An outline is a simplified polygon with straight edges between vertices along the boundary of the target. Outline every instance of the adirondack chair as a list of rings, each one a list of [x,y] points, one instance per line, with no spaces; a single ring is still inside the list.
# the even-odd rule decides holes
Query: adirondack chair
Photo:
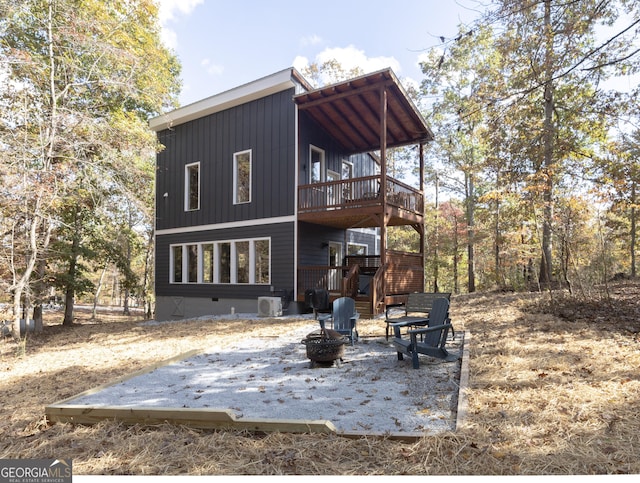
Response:
[[[324,314],[318,316],[321,329],[325,330],[325,326],[328,321],[331,323],[331,329],[349,338],[351,345],[358,340],[358,333],[356,328],[357,320],[360,315],[356,310],[354,298],[346,297],[342,297],[333,301],[331,314]]]
[[[401,324],[405,327],[419,327],[428,325],[429,317],[433,307],[434,301],[440,298],[445,298],[448,302],[452,293],[435,292],[437,293],[421,292],[409,293],[405,304],[391,304],[387,305],[386,314],[386,339],[388,340],[391,327],[391,324]],[[392,312],[401,309],[404,313],[403,315],[394,317]]]
[[[433,307],[430,314],[428,326],[424,328],[414,329],[408,331],[407,337],[403,338],[401,332],[402,324],[391,324],[394,331],[394,337],[391,342],[397,352],[398,360],[403,360],[403,356],[408,354],[412,359],[412,364],[414,369],[419,369],[419,354],[425,355],[451,362],[456,361],[459,357],[454,354],[450,354],[445,347],[449,331],[454,331],[448,313],[449,303],[447,299],[442,298],[434,301]]]

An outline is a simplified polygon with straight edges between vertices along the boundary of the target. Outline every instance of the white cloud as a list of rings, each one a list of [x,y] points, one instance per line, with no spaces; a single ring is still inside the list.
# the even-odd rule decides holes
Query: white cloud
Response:
[[[162,30],[161,37],[166,46],[173,49],[177,48],[177,33],[167,25],[175,20],[179,16],[183,16],[190,15],[197,6],[203,3],[204,0],[156,0],[159,10],[159,20]]]
[[[307,36],[300,39],[300,46],[303,47],[318,45],[324,40],[319,36],[315,34],[314,34]]]
[[[338,61],[343,71],[347,72],[355,69],[359,69],[365,74],[384,69],[389,67],[397,74],[401,69],[400,62],[393,57],[387,57],[383,56],[375,57],[368,57],[364,51],[352,45],[347,47],[327,48],[318,53],[312,61],[303,56],[296,56],[293,62],[293,66],[302,73],[312,63],[316,63],[320,65],[332,60]],[[321,86],[342,80],[330,74],[322,74],[320,79],[311,82],[318,82]]]
[[[310,64],[309,60],[307,57],[301,56],[296,56],[292,64],[293,67],[299,71],[301,71]]]
[[[347,47],[327,48],[318,53],[312,61],[303,56],[296,56],[293,62],[293,67],[302,72],[307,67],[314,62],[320,65],[328,61],[335,60],[338,62],[344,71],[350,71],[356,68],[361,69],[365,74],[391,67],[396,74],[401,70],[400,62],[393,57],[378,56],[380,57],[368,57],[364,51],[352,45]],[[329,77],[322,80],[323,84],[334,82],[337,80]]]
[[[224,66],[218,64],[212,63],[210,59],[206,58],[199,63],[205,69],[207,73],[213,76],[217,76],[221,75],[224,71]]]
[[[328,48],[316,55],[315,62],[322,63],[334,59],[338,61],[345,70],[350,70],[357,67],[368,73],[390,67],[397,73],[401,70],[400,62],[393,57],[378,56],[380,57],[368,57],[364,51],[352,45],[346,47]]]
[[[168,22],[176,18],[176,13],[183,15],[189,15],[198,5],[202,4],[204,0],[155,0],[159,6],[159,21],[164,25]]]

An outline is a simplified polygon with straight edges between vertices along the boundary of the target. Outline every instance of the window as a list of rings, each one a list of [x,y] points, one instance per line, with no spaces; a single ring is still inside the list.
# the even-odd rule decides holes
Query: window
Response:
[[[310,183],[319,183],[325,181],[325,155],[324,151],[320,149],[310,145]]]
[[[368,246],[364,244],[354,243],[348,243],[347,248],[347,254],[353,256],[367,256]]]
[[[208,244],[203,244],[202,247],[203,276],[203,283],[214,283],[214,244],[210,243]]]
[[[353,176],[353,165],[352,163],[345,160],[343,160],[342,163],[342,179],[351,179]]]
[[[200,209],[200,163],[193,163],[185,166],[185,211],[194,211]]]
[[[219,278],[218,283],[231,283],[231,243],[220,243],[218,254]]]
[[[236,283],[249,283],[250,278],[249,267],[250,267],[249,262],[250,262],[249,243],[247,240],[242,242],[236,242],[235,245],[236,267],[235,274],[236,272]]]
[[[247,203],[251,201],[251,150],[235,153],[233,156],[234,190],[234,204]]]
[[[187,245],[187,272],[188,276],[187,283],[198,283],[198,245]]]
[[[266,238],[256,239],[196,243],[170,246],[170,282],[175,283],[266,284],[270,284],[270,239]]]
[[[172,257],[173,268],[172,273],[172,281],[176,283],[182,283],[182,250],[183,252],[182,246],[174,246],[171,251]]]
[[[270,279],[270,244],[269,240],[257,240],[254,242],[255,250],[255,283],[262,284],[268,284]]]

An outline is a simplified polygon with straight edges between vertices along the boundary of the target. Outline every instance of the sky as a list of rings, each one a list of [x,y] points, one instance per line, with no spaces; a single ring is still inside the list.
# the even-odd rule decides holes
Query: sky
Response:
[[[477,2],[472,0],[325,0],[314,2],[295,0],[159,0],[163,41],[178,57],[182,65],[182,91],[179,104],[186,105],[293,66],[300,70],[307,64],[335,58],[346,68],[360,66],[366,73],[389,67],[404,81],[419,83],[422,78],[419,62],[426,50],[441,43],[440,37],[447,39],[456,37],[459,25],[469,25],[480,13],[472,8]]]

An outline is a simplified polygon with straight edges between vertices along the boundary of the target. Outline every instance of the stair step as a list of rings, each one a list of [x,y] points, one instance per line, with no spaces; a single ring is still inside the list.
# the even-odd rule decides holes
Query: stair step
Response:
[[[372,316],[370,302],[366,300],[361,300],[363,301],[356,301],[356,309],[362,318],[369,318]]]

